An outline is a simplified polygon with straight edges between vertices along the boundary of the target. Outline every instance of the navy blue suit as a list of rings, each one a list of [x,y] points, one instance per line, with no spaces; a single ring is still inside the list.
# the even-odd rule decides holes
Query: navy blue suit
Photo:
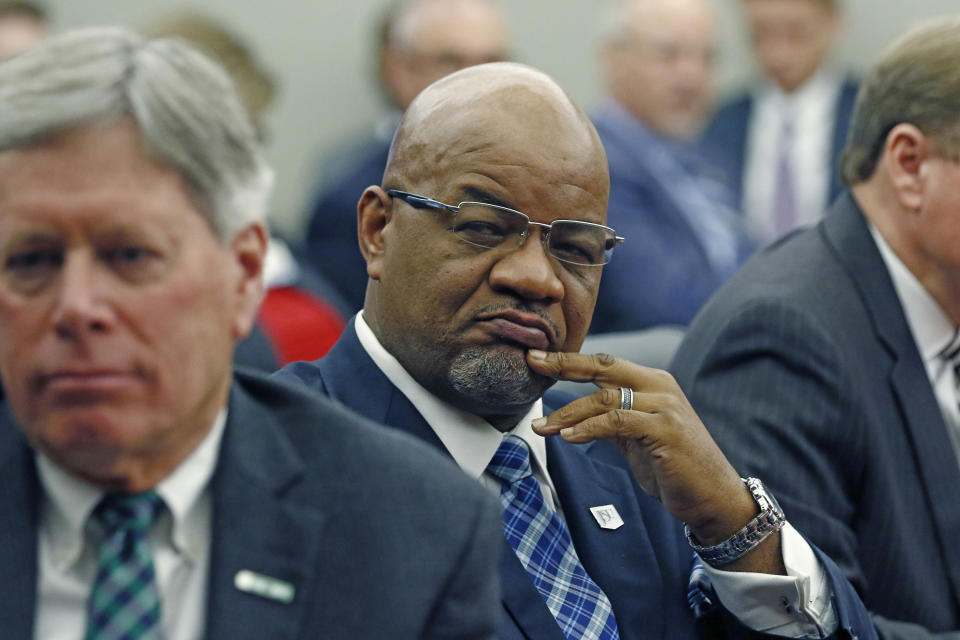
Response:
[[[925,368],[892,281],[861,211],[848,193],[842,196],[817,226],[788,236],[756,256],[707,304],[688,331],[670,367],[698,413],[741,474],[764,477],[793,523],[837,562],[877,618],[878,631],[885,639],[960,638],[960,504],[956,497],[960,481],[960,468]]]
[[[747,136],[754,105],[754,97],[748,93],[735,97],[718,108],[702,137],[703,144],[718,161],[719,165],[723,167],[727,181],[735,197],[734,206],[741,211],[743,207],[743,193],[744,175],[747,158]],[[827,202],[831,202],[844,190],[839,168],[841,153],[845,143],[858,86],[854,79],[844,79],[836,102],[830,160],[830,178]]]
[[[627,241],[617,247],[611,262],[605,266],[590,332],[634,331],[662,324],[686,325],[707,299],[739,266],[753,250],[741,219],[732,209],[732,196],[692,146],[662,139],[646,129],[622,107],[612,104],[594,116],[594,122],[607,154],[611,181],[607,221]],[[723,242],[731,256],[722,261],[711,259],[704,242]],[[712,224],[721,226],[721,232],[706,238]]]
[[[548,468],[580,559],[589,574],[610,598],[623,640],[694,638],[769,638],[747,630],[718,608],[698,623],[687,607],[686,596],[692,554],[679,525],[662,506],[640,490],[620,453],[607,441],[578,446],[569,444],[558,438],[547,439]],[[291,363],[274,376],[298,381],[339,401],[368,418],[421,438],[442,451],[444,445],[406,397],[391,383],[362,348],[352,323],[326,357],[312,363]],[[505,545],[500,567],[503,610],[498,639],[563,640],[558,626],[512,549]],[[856,629],[861,638],[874,637],[865,613],[848,585],[842,582],[836,593],[843,628]],[[613,504],[626,524],[613,532],[599,528],[588,507]],[[543,402],[556,408],[567,396],[549,393]],[[849,637],[843,631],[836,637]],[[830,564],[831,575],[838,575]]]
[[[334,285],[353,313],[362,308],[367,284],[366,265],[358,246],[357,225],[357,205],[364,190],[370,185],[380,185],[387,160],[390,143],[390,138],[370,137],[339,157],[328,160],[339,167],[335,177],[321,187],[312,204],[301,257]]]
[[[496,501],[447,460],[420,443],[372,424],[326,400],[256,375],[237,372],[230,396],[228,418],[211,487],[213,511],[205,637],[214,640],[269,640],[388,638],[490,638],[495,630],[499,597],[494,564],[502,546],[500,517]],[[3,638],[32,639],[37,587],[37,525],[40,490],[33,455],[5,405],[0,408],[0,626]],[[287,604],[243,592],[234,587],[234,575],[245,569],[283,580],[296,587],[294,601]]]

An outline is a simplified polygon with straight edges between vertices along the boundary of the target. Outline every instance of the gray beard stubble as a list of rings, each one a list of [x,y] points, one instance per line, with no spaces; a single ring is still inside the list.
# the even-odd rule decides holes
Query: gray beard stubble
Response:
[[[532,403],[539,398],[552,381],[545,377],[535,373],[529,368],[523,355],[508,354],[491,352],[489,348],[477,347],[469,347],[458,354],[452,363],[449,372],[449,379],[453,388],[459,393],[488,405],[518,406]]]

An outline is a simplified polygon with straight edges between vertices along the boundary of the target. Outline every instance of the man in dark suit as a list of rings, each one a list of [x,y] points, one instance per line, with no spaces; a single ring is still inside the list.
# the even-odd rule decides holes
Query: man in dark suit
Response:
[[[271,177],[243,108],[222,70],[178,41],[148,41],[121,28],[80,30],[48,41],[0,66],[0,370],[5,398],[0,409],[0,628],[5,638],[169,639],[218,638],[491,638],[495,628],[498,590],[493,566],[500,551],[498,510],[493,500],[429,447],[373,425],[319,397],[231,368],[232,347],[252,327],[263,292],[262,271],[268,237],[263,218]]]
[[[604,224],[608,179],[603,149],[587,117],[550,78],[524,65],[498,63],[463,70],[433,84],[411,104],[398,131],[382,187],[368,187],[360,200],[359,237],[370,275],[365,306],[327,357],[313,363],[294,363],[277,374],[323,392],[375,420],[417,436],[449,454],[469,474],[500,495],[507,541],[500,567],[503,601],[500,638],[625,638],[760,637],[758,630],[801,636],[872,637],[872,630],[849,585],[786,524],[769,498],[759,496],[731,469],[669,375],[611,357],[576,354],[586,334],[601,272],[619,238]],[[690,539],[718,568],[706,567],[718,593],[695,589],[687,601],[692,554],[679,520],[689,524]],[[576,402],[543,393],[558,378],[595,381],[603,389]],[[731,536],[745,543],[735,553]],[[702,616],[699,626],[690,605]]]
[[[731,276],[753,250],[743,221],[733,208],[733,197],[715,168],[708,164],[695,140],[704,125],[713,101],[716,18],[709,0],[621,0],[609,17],[601,57],[611,97],[592,117],[606,152],[610,173],[608,223],[630,239],[604,273],[591,328],[592,332],[633,331],[661,324],[687,325],[708,297]],[[641,284],[636,296],[622,296],[624,289]]]
[[[845,141],[856,92],[856,82],[833,69],[827,59],[842,30],[841,0],[743,0],[755,56],[765,79],[741,95],[735,96],[718,109],[702,139],[710,154],[726,171],[728,183],[735,193],[735,207],[744,214],[753,239],[762,246],[796,227],[815,223],[842,188],[839,169],[840,152]]]
[[[386,98],[390,101],[391,109],[368,135],[352,139],[323,158],[323,176],[316,195],[311,203],[302,258],[332,282],[354,311],[362,308],[367,278],[363,258],[357,249],[356,226],[358,195],[368,186],[381,183],[391,140],[402,112],[421,90],[440,77],[470,65],[507,59],[508,35],[504,19],[498,6],[489,0],[394,0],[389,7],[379,31],[378,76]]]
[[[858,589],[885,638],[960,638],[960,506],[954,496],[960,483],[960,412],[957,401],[957,328],[960,323],[960,180],[955,133],[960,117],[960,84],[954,69],[960,50],[960,21],[944,19],[913,31],[883,56],[864,81],[851,125],[851,134],[844,158],[844,177],[850,187],[815,228],[792,235],[756,257],[710,301],[692,325],[675,358],[672,371],[737,469],[769,478],[786,511],[808,537],[833,557]]]

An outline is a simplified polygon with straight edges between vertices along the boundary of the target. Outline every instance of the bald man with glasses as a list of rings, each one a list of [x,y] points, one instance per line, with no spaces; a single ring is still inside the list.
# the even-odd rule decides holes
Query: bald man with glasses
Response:
[[[365,189],[358,205],[359,239],[369,278],[364,308],[325,359],[293,364],[276,374],[332,396],[375,421],[415,435],[450,455],[463,470],[500,496],[506,541],[500,567],[503,610],[497,637],[504,639],[536,638],[760,638],[768,632],[797,637],[875,638],[863,607],[834,567],[801,539],[757,479],[742,480],[711,439],[670,375],[611,357],[577,354],[589,325],[603,266],[623,239],[605,224],[609,181],[603,147],[585,115],[549,77],[521,64],[494,63],[463,70],[431,85],[410,106],[396,136],[382,185]],[[578,401],[545,391],[558,379],[594,380],[602,389]],[[695,566],[692,545],[711,567]]]

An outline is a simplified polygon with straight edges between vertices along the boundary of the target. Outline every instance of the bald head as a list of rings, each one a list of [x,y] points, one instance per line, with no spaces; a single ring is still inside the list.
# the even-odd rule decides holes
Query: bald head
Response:
[[[462,70],[436,82],[420,94],[407,110],[395,139],[386,170],[384,184],[414,181],[440,173],[461,153],[489,152],[504,164],[532,163],[549,159],[556,168],[570,172],[570,179],[602,172],[606,183],[606,160],[601,143],[589,119],[556,82],[540,71],[518,63],[491,63]]]
[[[459,69],[474,65],[507,59],[508,35],[505,21],[498,7],[489,0],[409,0],[398,5],[388,27],[381,57],[381,75],[391,98],[399,109],[403,110],[419,92],[436,80]]]
[[[605,34],[602,58],[611,95],[646,126],[660,134],[672,138],[689,138],[696,135],[704,123],[712,103],[714,86],[714,61],[716,46],[715,14],[710,0],[625,0],[610,14]]]
[[[553,381],[530,370],[524,355],[526,347],[576,352],[588,329],[602,273],[602,261],[566,260],[563,250],[594,256],[599,232],[609,244],[616,235],[604,225],[609,184],[605,154],[590,121],[555,82],[538,71],[519,64],[495,63],[472,67],[450,75],[425,89],[408,108],[394,142],[383,185],[366,189],[358,206],[359,239],[370,276],[363,317],[383,345],[424,388],[462,409],[484,417],[494,424],[512,425]]]

